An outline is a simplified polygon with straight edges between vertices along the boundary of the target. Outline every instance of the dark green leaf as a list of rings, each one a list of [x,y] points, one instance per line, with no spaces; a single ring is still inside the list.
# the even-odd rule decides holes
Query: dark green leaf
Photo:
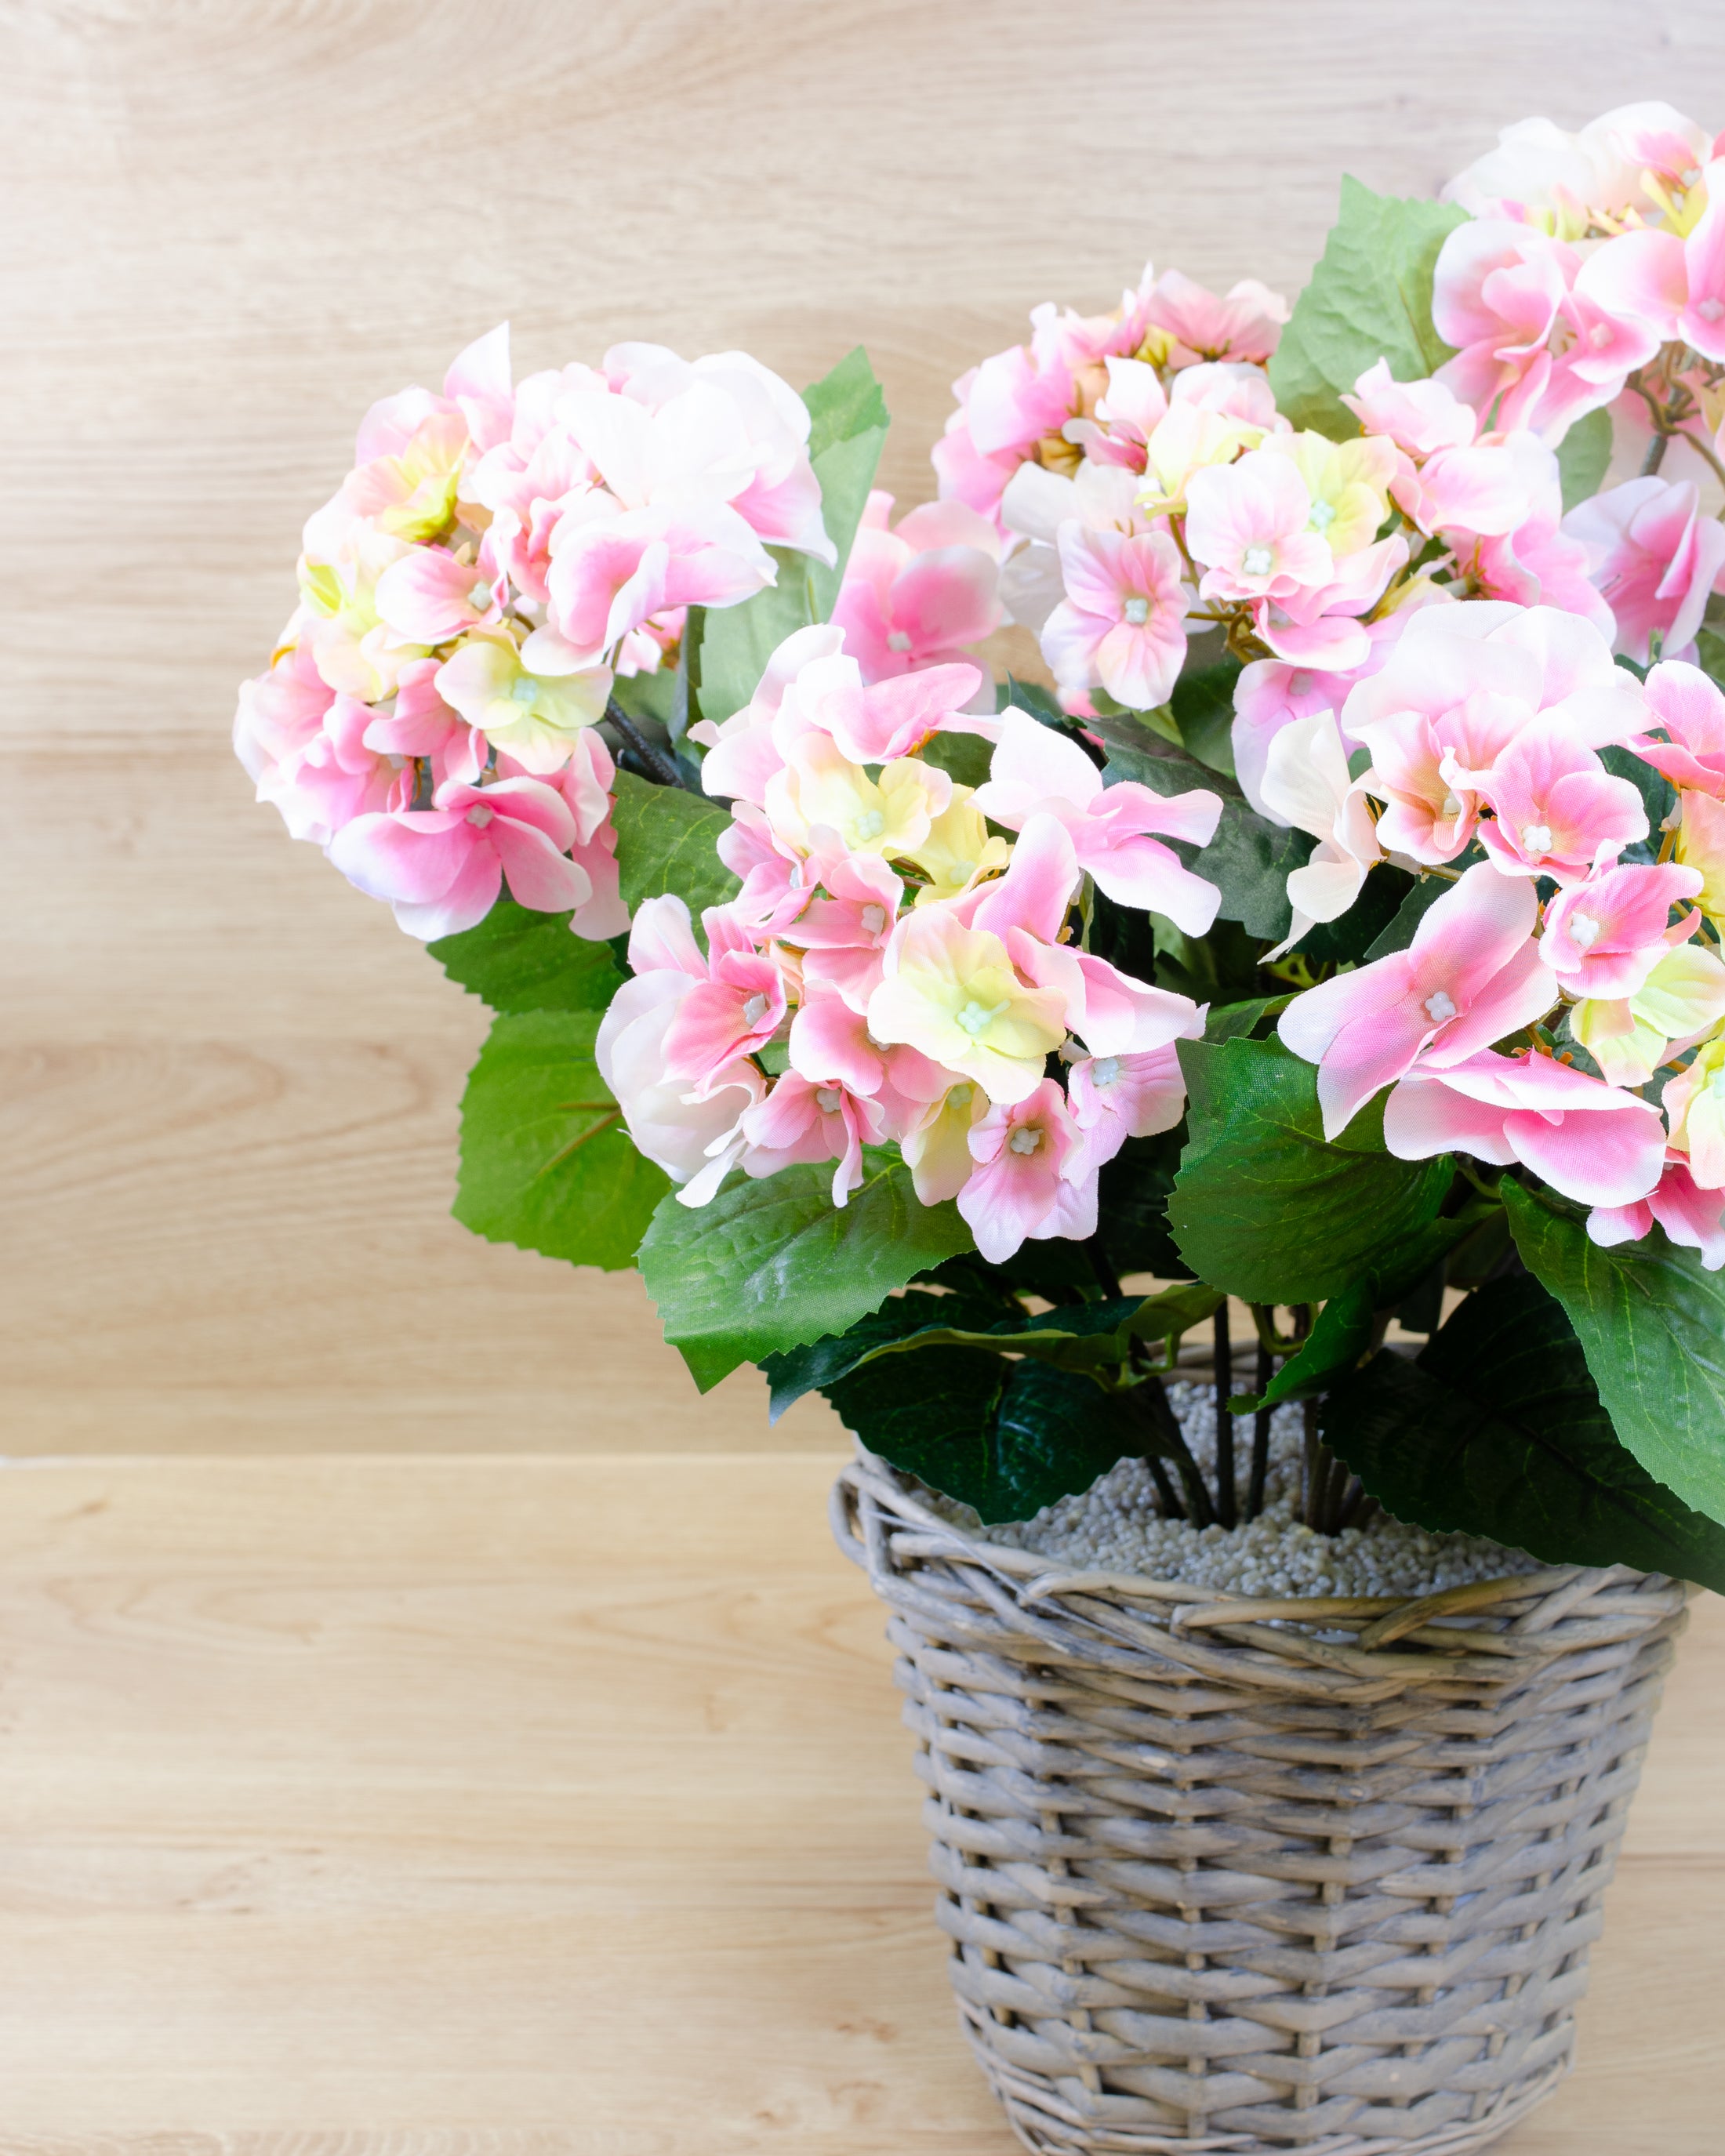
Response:
[[[1364,955],[1367,963],[1409,947],[1426,911],[1452,887],[1449,881],[1434,876],[1415,880],[1402,897],[1397,911],[1367,947]]]
[[[1218,1291],[1195,1283],[1151,1296],[1059,1307],[1028,1318],[992,1322],[979,1330],[965,1327],[957,1316],[940,1313],[928,1330],[871,1347],[858,1361],[938,1346],[975,1347],[1000,1353],[1028,1356],[1074,1372],[1091,1372],[1127,1362],[1133,1342],[1178,1337],[1210,1317],[1222,1299]]]
[[[703,716],[722,721],[749,701],[774,649],[793,631],[829,617],[886,437],[889,419],[882,394],[863,348],[859,346],[803,396],[810,414],[809,458],[820,486],[823,521],[837,552],[832,568],[798,552],[770,547],[778,574],[775,585],[739,606],[707,613],[701,647],[699,697]]]
[[[1040,685],[1019,679],[1009,673],[1001,686],[999,708],[1016,707],[1060,732],[1071,731],[1073,723],[1062,711],[1052,694]]]
[[[1711,629],[1704,628],[1697,633],[1697,660],[1700,666],[1717,685],[1725,686],[1725,639]]]
[[[984,1332],[1001,1319],[998,1302],[963,1290],[940,1295],[911,1286],[900,1294],[889,1295],[878,1310],[864,1317],[841,1334],[831,1335],[766,1358],[761,1366],[769,1382],[769,1419],[775,1423],[791,1404],[813,1390],[825,1390],[885,1346],[942,1325],[958,1324]]]
[[[1582,1219],[1506,1177],[1502,1188],[1516,1242],[1526,1266],[1563,1305],[1619,1436],[1650,1475],[1712,1518],[1725,1519],[1725,1274],[1704,1270],[1698,1252],[1672,1245],[1656,1225],[1643,1241],[1604,1249],[1589,1240]]]
[[[462,1103],[460,1173],[454,1216],[478,1235],[576,1262],[614,1270],[631,1266],[654,1210],[670,1187],[664,1173],[634,1149],[592,1053],[600,1019],[598,1012],[543,1009],[499,1015],[470,1075]]]
[[[503,896],[476,927],[432,942],[427,947],[448,975],[496,1012],[605,1009],[623,978],[607,943],[588,942],[572,934],[568,913],[549,915],[530,911]]]
[[[1397,1160],[1383,1150],[1381,1109],[1368,1107],[1333,1143],[1323,1140],[1313,1066],[1289,1054],[1279,1041],[1235,1039],[1216,1044],[1182,1040],[1178,1050],[1189,1088],[1189,1140],[1168,1214],[1177,1244],[1200,1279],[1250,1301],[1278,1305],[1322,1301],[1340,1293],[1436,1216],[1454,1174],[1449,1158],[1413,1163]]]
[[[986,1524],[1026,1518],[1062,1496],[1085,1490],[1121,1459],[1159,1450],[1160,1435],[1132,1394],[1104,1394],[1089,1379],[1028,1360],[1014,1363],[982,1349],[947,1348],[888,1358],[859,1368],[829,1389],[827,1395],[845,1424],[871,1451],[949,1496],[974,1507]]]
[[[703,909],[726,902],[741,888],[738,880],[718,858],[715,844],[732,819],[719,803],[676,788],[656,786],[625,771],[617,773],[614,814],[622,898],[632,914],[646,898],[670,892],[684,898],[697,926]]]
[[[1685,1504],[1644,1471],[1617,1437],[1563,1312],[1536,1280],[1524,1276],[1491,1283],[1466,1301],[1411,1365],[1393,1353],[1381,1353],[1331,1394],[1320,1418],[1324,1439],[1393,1516],[1438,1531],[1484,1535],[1553,1564],[1629,1565],[1725,1589],[1725,1531]]]
[[[957,783],[973,788],[982,786],[989,778],[993,745],[980,736],[943,730],[932,735],[920,751],[923,761],[948,773]]]
[[[1293,999],[1293,991],[1271,997],[1259,997],[1211,1008],[1206,1020],[1203,1039],[1213,1043],[1240,1037],[1262,1037],[1264,1022],[1278,1015]]]
[[[1119,1154],[1102,1168],[1099,1185],[1100,1235],[1108,1259],[1118,1277],[1146,1274],[1164,1280],[1186,1278],[1191,1270],[1174,1244],[1168,1228],[1168,1209],[1183,1135],[1183,1128],[1148,1137],[1128,1139]],[[1053,1239],[1034,1248],[1050,1251],[1063,1246]]]
[[[1242,670],[1239,661],[1227,658],[1215,664],[1182,675],[1169,700],[1182,742],[1189,752],[1209,768],[1234,779],[1235,770],[1231,737],[1235,687]]]
[[[740,1365],[844,1332],[917,1274],[972,1246],[969,1232],[951,1203],[925,1208],[915,1197],[909,1169],[895,1155],[867,1152],[864,1182],[843,1209],[831,1204],[831,1164],[793,1166],[766,1179],[736,1181],[704,1207],[691,1209],[668,1197],[660,1205],[640,1248],[639,1265],[670,1342],[679,1348],[703,1392]]]
[[[1385,862],[1370,871],[1352,906],[1336,920],[1315,925],[1294,948],[1312,964],[1337,966],[1358,963],[1377,947],[1378,938],[1394,929],[1402,906],[1420,886],[1407,873]]]
[[[1339,216],[1312,279],[1301,295],[1268,368],[1278,408],[1295,424],[1343,440],[1358,433],[1358,423],[1339,400],[1340,393],[1352,393],[1358,377],[1382,357],[1397,381],[1428,377],[1451,354],[1430,321],[1433,275],[1440,245],[1451,230],[1467,220],[1461,209],[1431,200],[1406,200],[1377,195],[1350,177],[1343,179]]]
[[[1219,918],[1240,922],[1255,937],[1279,941],[1289,932],[1292,916],[1286,890],[1287,874],[1305,864],[1315,844],[1309,834],[1274,824],[1243,803],[1226,802],[1216,834],[1209,846],[1200,850],[1177,848],[1194,871],[1217,886],[1221,893]]]
[[[1261,993],[1266,979],[1258,965],[1262,941],[1237,922],[1219,917],[1203,937],[1188,937],[1159,916],[1154,921],[1156,954],[1155,984],[1214,1006],[1252,998]]]
[[[1610,774],[1629,781],[1639,793],[1649,824],[1653,845],[1657,848],[1661,827],[1676,803],[1676,792],[1664,775],[1630,749],[1612,744],[1597,752]]]
[[[1317,1397],[1355,1366],[1370,1347],[1378,1313],[1392,1309],[1440,1264],[1446,1253],[1470,1233],[1479,1216],[1472,1214],[1433,1220],[1384,1253],[1370,1268],[1322,1306],[1307,1341],[1275,1374],[1262,1396],[1242,1396],[1237,1412],[1247,1412],[1286,1399]]]
[[[1556,452],[1561,485],[1562,511],[1567,513],[1598,492],[1609,465],[1613,448],[1613,427],[1609,410],[1601,407],[1572,424]]]
[[[680,694],[680,669],[663,666],[655,672],[617,676],[613,684],[612,698],[630,719],[647,721],[650,730],[662,729],[667,740],[674,742],[679,737],[675,723]]]

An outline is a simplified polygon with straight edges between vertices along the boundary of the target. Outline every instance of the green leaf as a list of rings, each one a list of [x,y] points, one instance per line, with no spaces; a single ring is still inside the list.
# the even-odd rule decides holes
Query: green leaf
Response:
[[[812,1390],[824,1391],[882,1348],[942,1325],[966,1324],[983,1332],[1000,1319],[999,1303],[963,1291],[938,1295],[914,1286],[888,1296],[878,1310],[864,1317],[840,1334],[830,1335],[765,1358],[762,1367],[769,1381],[769,1420],[775,1423],[790,1405]]]
[[[1210,1009],[1203,1036],[1206,1041],[1215,1043],[1239,1037],[1254,1038],[1264,1019],[1277,1016],[1294,998],[1292,990],[1271,997],[1258,997]]]
[[[1709,1517],[1725,1520],[1725,1275],[1704,1270],[1698,1252],[1672,1245],[1658,1226],[1642,1241],[1604,1249],[1589,1241],[1582,1219],[1507,1177],[1502,1186],[1517,1248],[1527,1268],[1563,1305],[1619,1436],[1650,1475]]]
[[[1381,863],[1371,870],[1351,906],[1335,920],[1314,925],[1295,947],[1295,952],[1314,965],[1343,966],[1360,963],[1381,935],[1393,930],[1401,906],[1418,886],[1414,878],[1391,864]]]
[[[1189,1139],[1168,1214],[1175,1241],[1199,1278],[1250,1301],[1281,1305],[1328,1300],[1377,1265],[1436,1216],[1454,1174],[1449,1158],[1413,1163],[1397,1160],[1383,1149],[1381,1108],[1368,1107],[1333,1143],[1323,1139],[1314,1066],[1289,1054],[1278,1040],[1235,1039],[1218,1044],[1182,1040],[1178,1052],[1189,1088]]]
[[[980,736],[943,730],[927,739],[920,752],[924,762],[946,772],[957,783],[974,788],[986,783],[989,778],[993,745]]]
[[[1430,877],[1415,881],[1402,899],[1394,916],[1369,944],[1363,955],[1368,963],[1409,947],[1426,911],[1454,886],[1445,879]]]
[[[1565,514],[1598,492],[1605,476],[1613,450],[1613,427],[1609,410],[1601,407],[1571,424],[1556,452],[1561,485],[1562,509]]]
[[[1303,1347],[1276,1373],[1262,1395],[1240,1396],[1235,1412],[1249,1412],[1288,1399],[1317,1396],[1356,1365],[1369,1349],[1378,1312],[1392,1310],[1475,1228],[1481,1214],[1473,1212],[1431,1221],[1382,1256],[1378,1263],[1324,1304]]]
[[[494,1012],[605,1009],[623,979],[607,943],[585,941],[572,933],[569,913],[549,915],[527,910],[503,896],[476,927],[429,943],[426,948],[454,981],[482,998]]]
[[[1629,781],[1638,791],[1648,819],[1653,847],[1657,848],[1661,824],[1676,806],[1676,793],[1665,776],[1630,749],[1614,743],[1598,751],[1602,762],[1612,775]]]
[[[1462,210],[1437,202],[1378,196],[1348,176],[1342,181],[1339,216],[1312,280],[1301,293],[1268,368],[1278,408],[1298,428],[1311,428],[1340,440],[1358,434],[1358,423],[1339,400],[1341,393],[1352,393],[1358,377],[1382,357],[1397,381],[1428,377],[1452,352],[1431,325],[1433,272],[1444,239],[1466,219]]]
[[[859,1368],[827,1389],[827,1395],[847,1427],[874,1453],[952,1498],[973,1507],[986,1524],[1027,1518],[1061,1496],[1086,1489],[1122,1459],[1160,1450],[1160,1434],[1132,1394],[1105,1394],[1090,1379],[1029,1360],[1014,1363],[985,1350],[947,1348],[886,1358]]]
[[[1009,672],[999,690],[999,709],[1015,707],[1060,732],[1071,731],[1072,723],[1062,711],[1051,693],[1039,684],[1019,679]]]
[[[1236,776],[1231,738],[1235,687],[1242,670],[1239,661],[1227,659],[1181,675],[1169,701],[1183,744],[1200,762],[1232,779]]]
[[[551,1008],[498,1015],[469,1077],[462,1103],[460,1171],[454,1217],[486,1239],[610,1270],[630,1267],[654,1212],[670,1186],[663,1171],[637,1152],[593,1055],[600,1014]]]
[[[677,788],[656,786],[631,773],[619,770],[615,783],[614,821],[617,834],[621,896],[632,914],[645,899],[670,892],[685,899],[697,926],[703,909],[725,902],[740,890],[739,880],[721,862],[715,848],[719,836],[732,820],[728,811],[716,802]]]
[[[1202,850],[1175,847],[1194,872],[1216,885],[1222,893],[1218,918],[1240,922],[1254,937],[1280,941],[1290,930],[1292,916],[1286,889],[1287,874],[1305,864],[1316,843],[1307,833],[1273,824],[1243,803],[1226,801],[1215,838]]]
[[[701,646],[699,699],[703,717],[722,721],[750,701],[773,650],[795,630],[829,618],[890,424],[883,395],[862,346],[858,346],[803,396],[810,413],[809,455],[820,488],[823,521],[837,552],[832,568],[807,556],[779,547],[768,547],[778,570],[777,583],[739,606],[706,613]]]
[[[1697,633],[1697,663],[1717,685],[1725,686],[1725,639],[1711,629],[1704,628]]]
[[[909,1169],[896,1156],[870,1149],[865,1154],[865,1180],[843,1209],[831,1204],[832,1165],[795,1165],[765,1179],[736,1181],[701,1209],[685,1208],[672,1196],[662,1201],[639,1250],[639,1265],[670,1342],[679,1348],[703,1392],[737,1367],[845,1331],[919,1273],[972,1246],[970,1233],[951,1203],[925,1208],[915,1197]]]
[[[927,1329],[870,1347],[857,1361],[937,1346],[975,1347],[1004,1354],[1026,1355],[1072,1372],[1092,1372],[1127,1361],[1133,1342],[1178,1337],[1209,1317],[1223,1299],[1218,1291],[1195,1283],[1148,1296],[1061,1306],[1024,1319],[994,1321],[979,1329],[967,1327],[942,1314]]]
[[[1481,1534],[1553,1564],[1628,1565],[1725,1589],[1725,1532],[1649,1476],[1618,1439],[1565,1314],[1537,1280],[1525,1276],[1489,1283],[1466,1301],[1412,1364],[1384,1353],[1332,1393],[1320,1417],[1323,1438],[1394,1517],[1438,1531]]]

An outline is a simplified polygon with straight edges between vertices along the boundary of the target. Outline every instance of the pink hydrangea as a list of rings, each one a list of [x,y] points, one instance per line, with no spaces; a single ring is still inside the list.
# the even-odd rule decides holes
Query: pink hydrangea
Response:
[[[1001,625],[1005,616],[998,595],[1001,540],[993,522],[957,499],[923,505],[906,513],[895,529],[888,528],[892,496],[872,491],[855,536],[831,618],[869,684],[958,658],[965,648],[983,640]]]
[[[1609,608],[1616,624],[1616,649],[1645,665],[1656,637],[1661,657],[1692,657],[1707,598],[1725,579],[1725,525],[1701,512],[1698,490],[1691,480],[1667,481],[1651,475],[1630,480],[1578,505],[1563,520],[1563,531],[1585,547],[1589,575]]]

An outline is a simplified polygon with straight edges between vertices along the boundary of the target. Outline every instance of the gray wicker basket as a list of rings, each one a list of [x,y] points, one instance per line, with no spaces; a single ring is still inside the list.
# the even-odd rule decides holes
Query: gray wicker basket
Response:
[[[1143,1578],[1048,1573],[1045,1559],[969,1537],[923,1507],[894,1472],[865,1458],[834,1488],[834,1532],[886,1601],[918,1761],[962,2026],[1022,2143],[1038,2154],[1461,2156],[1493,2143],[1548,2095],[1573,2062],[1574,2005],[1689,1589],[1658,1575],[1569,1568],[1471,1585],[1420,1601],[1254,1601]]]

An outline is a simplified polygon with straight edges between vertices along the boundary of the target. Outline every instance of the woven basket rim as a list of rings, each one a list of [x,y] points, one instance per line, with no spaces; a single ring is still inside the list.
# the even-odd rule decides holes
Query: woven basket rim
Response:
[[[858,1456],[842,1470],[834,1488],[834,1527],[841,1548],[865,1569],[872,1568],[849,1522],[852,1500],[865,1491],[905,1524],[892,1537],[899,1558],[951,1558],[992,1571],[1029,1624],[1045,1611],[1187,1640],[1193,1646],[1327,1663],[1332,1678],[1415,1680],[1461,1654],[1471,1676],[1508,1684],[1550,1660],[1596,1644],[1602,1598],[1625,1590],[1635,1596],[1640,1625],[1656,1619],[1666,1601],[1679,1612],[1695,1590],[1686,1583],[1624,1567],[1565,1566],[1507,1575],[1420,1595],[1370,1597],[1254,1597],[1233,1590],[1106,1572],[1075,1572],[1052,1568],[1040,1554],[990,1543],[932,1512],[911,1491],[902,1473],[858,1445]],[[1352,1632],[1352,1645],[1320,1644],[1321,1635]]]

